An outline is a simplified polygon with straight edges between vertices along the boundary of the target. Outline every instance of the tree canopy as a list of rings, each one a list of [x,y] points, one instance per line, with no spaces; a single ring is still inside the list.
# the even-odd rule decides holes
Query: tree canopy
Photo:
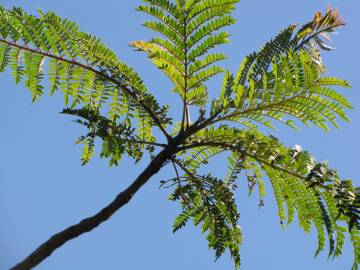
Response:
[[[360,259],[359,214],[359,189],[353,185],[351,180],[340,178],[339,174],[325,162],[319,162],[309,153],[299,146],[287,147],[273,135],[267,135],[262,127],[274,128],[279,123],[296,129],[299,122],[328,130],[330,126],[338,127],[338,119],[348,120],[345,110],[353,108],[346,97],[339,93],[339,88],[350,87],[348,81],[328,76],[321,54],[332,49],[328,44],[331,34],[344,24],[337,11],[330,8],[323,14],[318,12],[311,21],[302,25],[289,25],[260,49],[245,57],[235,72],[223,68],[220,64],[227,56],[212,49],[229,42],[229,34],[222,29],[235,23],[232,13],[238,0],[146,0],[136,9],[154,18],[143,25],[159,35],[148,41],[142,40],[131,42],[131,46],[147,55],[151,62],[165,74],[174,86],[169,93],[179,96],[181,112],[176,120],[168,115],[169,105],[161,105],[134,70],[122,61],[96,37],[81,31],[78,25],[51,12],[39,12],[38,16],[29,15],[22,8],[0,9],[0,72],[10,69],[16,83],[23,82],[31,92],[33,103],[47,91],[51,94],[60,91],[64,98],[64,113],[76,117],[76,122],[89,130],[76,142],[83,144],[82,165],[87,164],[93,156],[97,137],[102,140],[100,156],[109,160],[110,166],[117,166],[123,157],[133,158],[136,162],[150,156],[151,162],[132,184],[115,198],[111,203],[96,214],[53,236],[13,269],[31,269],[66,242],[99,226],[130,200],[137,191],[165,165],[174,167],[175,177],[161,182],[161,187],[171,189],[170,200],[180,202],[182,213],[174,220],[174,232],[186,225],[189,220],[200,227],[217,259],[227,251],[231,254],[235,267],[240,267],[240,247],[243,238],[235,195],[238,181],[247,181],[250,194],[256,190],[259,197],[259,206],[263,206],[265,194],[265,182],[269,182],[276,200],[281,225],[286,227],[297,217],[300,226],[307,234],[314,227],[318,236],[316,255],[328,245],[329,257],[341,256],[345,235],[349,235],[354,251],[353,269],[357,269]],[[203,167],[221,153],[227,153],[228,171],[222,178],[216,177]],[[222,88],[218,90],[208,88],[207,81],[218,74],[223,74]]]

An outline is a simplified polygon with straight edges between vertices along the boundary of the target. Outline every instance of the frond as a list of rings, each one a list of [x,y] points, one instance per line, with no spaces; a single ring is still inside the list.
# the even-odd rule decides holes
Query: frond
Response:
[[[131,45],[139,50],[146,52],[151,60],[158,68],[163,70],[169,77],[177,87],[183,87],[184,81],[183,75],[185,71],[181,60],[180,60],[165,48],[161,46],[155,44],[152,42],[139,41],[135,42],[132,42]]]
[[[139,76],[131,68],[120,62],[114,53],[102,44],[101,40],[88,34],[81,32],[76,24],[66,19],[62,19],[51,12],[45,14],[40,11],[40,17],[30,16],[18,7],[8,11],[0,6],[0,71],[5,71],[7,67],[11,68],[14,79],[16,83],[23,81],[32,94],[32,100],[35,101],[41,97],[45,91],[44,78],[49,78],[51,95],[60,90],[63,94],[65,106],[76,107],[85,107],[96,112],[102,111],[110,116],[111,120],[117,123],[134,118],[136,114],[129,114],[128,111],[141,110],[144,112],[138,115],[138,123],[146,123],[147,134],[149,133],[148,129],[155,125],[163,129],[166,124],[166,109],[160,107],[153,97],[148,93]],[[85,148],[86,156],[91,156],[91,148],[88,144]],[[86,157],[82,159],[87,161]]]
[[[197,72],[215,63],[216,62],[226,59],[226,57],[224,54],[218,53],[214,53],[216,54],[211,54],[207,55],[204,59],[198,60],[192,63],[189,67],[189,76],[191,76],[195,74],[195,72]]]
[[[156,140],[154,136],[152,136],[152,124],[150,120],[145,116],[147,114],[146,113],[143,109],[139,109],[137,110],[138,128],[138,135],[141,139],[143,141],[151,142]]]
[[[174,232],[184,226],[188,220],[192,219],[195,226],[201,225],[202,233],[206,234],[209,248],[214,249],[216,259],[220,257],[226,250],[229,250],[237,269],[240,265],[240,259],[239,248],[243,238],[241,229],[237,224],[239,216],[236,206],[233,194],[226,184],[220,180],[209,176],[202,176],[192,174],[172,180],[177,186],[169,198],[175,201],[180,199],[182,206],[182,213],[176,218],[173,226]],[[178,160],[176,164],[181,164]]]
[[[166,14],[171,15],[174,19],[179,20],[181,17],[181,13],[180,15],[179,10],[176,5],[174,5],[171,1],[167,0],[144,0],[144,2],[149,3],[150,6],[158,7],[162,10],[166,12]]]
[[[359,227],[359,215],[360,211],[359,202],[359,190],[354,188],[350,180],[341,180],[335,170],[329,169],[327,163],[316,163],[315,159],[307,152],[302,150],[299,146],[290,149],[279,143],[278,139],[273,136],[265,136],[255,129],[243,130],[222,125],[218,128],[207,128],[196,134],[194,136],[185,148],[195,153],[208,148],[229,151],[233,154],[229,159],[229,171],[225,178],[230,188],[237,188],[236,179],[240,172],[244,170],[248,183],[250,193],[257,185],[259,193],[260,206],[264,204],[265,190],[265,183],[268,179],[273,189],[278,208],[279,221],[283,226],[292,222],[296,211],[299,223],[305,232],[309,233],[313,226],[317,229],[318,245],[315,255],[324,250],[325,242],[329,242],[329,256],[339,256],[343,250],[345,229],[341,226],[344,221],[348,226],[348,235],[352,238],[352,242],[355,252],[355,267],[358,263],[358,238],[357,231]],[[197,167],[202,164],[198,162]]]
[[[81,159],[82,163],[82,165],[84,165],[88,163],[94,155],[94,140],[91,138],[87,138],[87,139],[83,141],[84,146],[83,147],[83,151]]]
[[[267,175],[268,175],[273,189],[275,199],[277,203],[278,210],[278,214],[280,221],[280,223],[283,227],[286,220],[288,220],[290,224],[293,216],[293,215],[294,214],[286,216],[285,204],[287,203],[287,209],[291,211],[292,208],[293,210],[293,205],[291,200],[288,198],[292,198],[294,196],[289,195],[289,193],[286,189],[281,176],[269,166],[264,165],[264,170]]]
[[[281,55],[287,52],[291,47],[291,38],[293,34],[295,29],[295,25],[290,25],[289,27],[282,31],[272,40],[266,43],[260,51],[256,54],[256,58],[254,62],[249,70],[243,69],[244,74],[242,74],[239,69],[240,75],[239,73],[240,78],[246,77],[255,80],[267,71],[269,66],[275,58],[275,61],[279,59]],[[251,55],[249,57],[251,60]]]
[[[350,231],[350,239],[354,248],[355,259],[354,262],[352,269],[353,270],[357,270],[360,263],[360,233],[358,228],[354,228],[354,229]]]
[[[168,27],[174,31],[175,33],[182,29],[181,24],[177,19],[171,16],[167,16],[167,13],[169,13],[169,10],[175,10],[175,8],[167,8],[163,6],[160,6],[153,5],[149,6],[140,6],[135,10],[144,12],[154,17],[163,23]],[[170,6],[171,5],[167,6],[170,7]]]
[[[231,82],[232,93],[229,93],[226,104],[213,109],[219,111],[223,110],[222,114],[215,122],[224,120],[229,121],[234,121],[245,125],[249,123],[246,119],[268,126],[273,127],[271,121],[275,120],[295,128],[293,120],[298,119],[305,124],[313,123],[315,125],[326,130],[329,130],[328,123],[338,128],[337,119],[340,118],[348,122],[345,109],[353,107],[345,97],[332,88],[340,86],[348,88],[349,84],[344,80],[323,76],[319,71],[316,64],[311,60],[311,56],[305,51],[296,53],[289,51],[286,56],[280,56],[278,60],[274,59],[271,65],[272,72],[263,74],[261,86],[254,79],[247,79],[248,84],[240,84],[236,81],[243,81],[243,75],[239,74],[235,77],[235,83]],[[248,62],[252,58],[245,58],[247,59],[242,66],[241,70],[245,70]],[[220,100],[224,100],[220,96]]]
[[[235,153],[232,153],[228,158],[228,169],[226,174],[224,178],[224,182],[227,183],[231,184],[235,184],[238,176],[241,172],[242,169],[244,169],[243,158],[239,156]]]
[[[213,65],[217,62],[226,58],[223,54],[209,54],[210,50],[217,46],[228,42],[228,34],[220,30],[236,22],[230,15],[237,1],[219,0],[197,0],[195,1],[177,1],[175,4],[169,1],[145,1],[148,5],[139,7],[138,10],[145,12],[155,18],[155,21],[146,22],[144,26],[161,34],[163,36],[154,38],[148,42],[142,41],[131,42],[132,46],[146,53],[154,64],[165,73],[175,86],[173,90],[180,95],[184,103],[190,105],[203,106],[207,100],[207,89],[205,84],[208,80],[223,71],[220,67]]]
[[[150,22],[145,22],[143,25],[148,28],[152,30],[161,34],[174,44],[176,46],[179,48],[183,48],[184,46],[181,34],[177,32],[179,30],[174,30],[168,27],[168,26],[161,22],[155,21],[148,21]]]
[[[211,49],[219,45],[224,44],[229,42],[229,34],[225,32],[220,32],[222,33],[212,35],[208,37],[204,40],[196,47],[190,50],[188,58],[189,58],[189,62],[193,62],[198,59],[198,58],[203,56]]]
[[[297,26],[295,25],[290,25],[282,31],[274,38],[265,44],[261,50],[253,53],[244,58],[237,73],[236,82],[243,85],[250,79],[254,80],[258,83],[261,83],[262,78],[269,72],[269,67],[274,60],[277,61],[282,56],[287,55],[289,51],[298,52],[305,49],[312,57],[312,60],[323,70],[323,66],[320,53],[321,49],[327,51],[332,48],[326,45],[324,39],[330,39],[330,33],[334,33],[334,31],[345,23],[340,19],[337,10],[328,9],[325,15],[323,17],[320,12],[316,13],[313,20],[296,30]]]
[[[196,24],[198,28],[202,21],[208,21],[213,18],[216,17],[231,13],[234,9],[235,7],[234,3],[235,4],[239,2],[239,0],[205,0],[201,1],[198,1],[198,3],[194,4],[191,9],[188,10],[188,13],[187,20],[191,21],[194,20],[199,19],[200,16],[206,16],[201,19],[198,21],[201,21]],[[211,14],[217,14],[215,15],[209,16],[209,12]]]
[[[202,147],[193,151],[190,151],[189,155],[186,155],[184,158],[185,163],[190,172],[196,173],[199,168],[203,165],[209,163],[209,159],[224,151],[221,147]]]
[[[199,29],[191,35],[189,36],[189,40],[187,44],[187,49],[191,49],[194,45],[198,43],[205,37],[210,35],[216,31],[226,26],[228,26],[234,24],[235,22],[234,18],[230,16],[225,16],[213,20],[211,21],[207,24]]]
[[[292,43],[296,44],[294,49],[297,50],[304,48],[312,55],[314,61],[315,61],[320,65],[322,65],[322,61],[320,51],[323,50],[328,51],[334,49],[325,43],[330,39],[330,33],[336,32],[336,29],[344,25],[344,21],[341,19],[337,10],[333,10],[329,6],[326,12],[323,16],[321,12],[317,12],[314,16],[313,20],[301,27],[294,38]]]

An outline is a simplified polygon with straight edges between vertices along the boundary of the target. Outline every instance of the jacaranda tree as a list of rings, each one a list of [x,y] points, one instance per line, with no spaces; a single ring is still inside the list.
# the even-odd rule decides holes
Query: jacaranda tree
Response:
[[[341,256],[345,235],[349,236],[354,252],[353,270],[357,269],[360,261],[360,238],[359,231],[360,189],[352,185],[352,180],[344,180],[324,162],[317,162],[311,154],[298,146],[288,148],[272,135],[265,135],[263,125],[272,129],[277,122],[295,128],[298,121],[327,130],[331,125],[338,128],[337,119],[348,120],[345,111],[352,106],[337,90],[350,85],[344,80],[327,76],[320,52],[332,50],[327,43],[331,33],[344,24],[337,11],[329,8],[324,14],[318,12],[311,21],[302,26],[290,25],[263,46],[260,50],[245,57],[235,73],[218,65],[227,56],[212,49],[229,41],[229,34],[222,29],[235,23],[232,13],[238,0],[144,0],[144,4],[136,9],[153,17],[153,21],[144,22],[144,26],[160,34],[149,41],[140,40],[130,43],[134,48],[145,53],[155,66],[165,73],[174,86],[168,94],[178,95],[181,101],[179,117],[175,120],[168,115],[169,106],[160,105],[135,71],[124,63],[97,38],[81,31],[76,24],[51,12],[31,16],[20,8],[6,9],[0,7],[0,71],[11,70],[16,83],[24,82],[31,92],[34,103],[46,92],[53,94],[57,91],[63,92],[65,106],[63,113],[76,117],[76,121],[89,131],[76,141],[83,144],[82,164],[88,163],[94,154],[95,140],[101,139],[101,157],[108,159],[111,166],[116,166],[124,156],[138,161],[145,157],[151,158],[148,165],[128,188],[118,194],[112,202],[94,215],[52,236],[21,262],[14,266],[12,270],[31,269],[40,263],[66,242],[96,228],[132,199],[136,192],[165,165],[174,168],[174,178],[161,181],[161,186],[172,190],[169,199],[180,202],[182,212],[174,221],[173,230],[177,231],[190,220],[203,231],[210,248],[214,250],[216,259],[229,250],[236,268],[240,266],[240,246],[243,238],[234,194],[238,181],[247,181],[250,193],[257,189],[261,207],[265,193],[265,181],[271,186],[278,206],[278,214],[282,226],[287,226],[297,217],[299,226],[306,232],[315,227],[318,237],[317,255],[328,244],[330,257]],[[204,167],[211,159],[224,152],[228,153],[228,172],[221,178],[215,177]],[[208,89],[207,82],[211,77],[224,73],[221,89]]]

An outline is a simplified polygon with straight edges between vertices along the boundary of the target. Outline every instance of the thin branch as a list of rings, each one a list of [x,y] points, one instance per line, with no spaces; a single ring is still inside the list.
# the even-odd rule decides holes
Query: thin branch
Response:
[[[178,165],[179,165],[180,168],[187,174],[191,177],[195,179],[196,179],[196,175],[186,168],[182,163],[175,159],[173,161]]]
[[[139,144],[143,144],[155,146],[166,148],[167,146],[168,145],[164,144],[153,142],[138,140],[122,139],[121,140],[137,143]]]
[[[181,188],[181,182],[178,170],[177,171],[176,165],[173,158],[172,160],[171,158],[171,161],[177,176],[177,183]],[[185,204],[189,207],[191,207],[191,205],[187,198],[184,196],[182,192],[180,192],[181,199],[182,199]],[[168,187],[170,187],[169,185]]]
[[[180,177],[178,171],[174,162],[174,159],[171,160],[171,161],[176,174],[178,180],[180,181]]]

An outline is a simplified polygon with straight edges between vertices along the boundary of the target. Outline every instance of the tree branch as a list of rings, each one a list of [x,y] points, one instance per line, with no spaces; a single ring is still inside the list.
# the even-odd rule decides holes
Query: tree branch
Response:
[[[94,229],[107,220],[122,207],[129,202],[138,190],[155,174],[162,168],[168,159],[174,154],[176,147],[171,145],[170,145],[159,153],[129,187],[117,195],[115,199],[108,205],[96,214],[90,217],[84,219],[78,223],[54,235],[41,245],[37,249],[21,262],[9,270],[29,270],[36,266],[48,257],[58,248],[67,242],[77,237]]]

